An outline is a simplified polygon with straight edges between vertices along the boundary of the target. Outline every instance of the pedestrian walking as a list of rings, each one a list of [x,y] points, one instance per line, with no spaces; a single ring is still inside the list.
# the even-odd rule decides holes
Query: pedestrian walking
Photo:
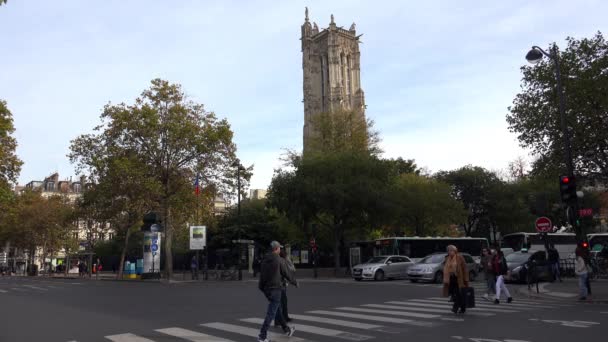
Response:
[[[580,246],[576,248],[575,253],[576,257],[575,272],[578,278],[579,286],[579,294],[580,292],[579,300],[586,300],[588,295],[588,284],[587,286],[588,278],[588,272],[587,265],[584,258],[584,252]]]
[[[258,341],[261,342],[269,342],[267,336],[267,332],[273,319],[277,318],[286,336],[292,336],[295,331],[295,327],[288,325],[283,318],[281,306],[282,284],[284,278],[296,287],[298,287],[298,283],[293,277],[287,265],[279,255],[282,245],[276,241],[271,241],[271,253],[267,254],[263,260],[261,266],[260,277],[258,287],[263,292],[269,303],[268,304],[266,316],[260,331]]]
[[[466,309],[466,305],[463,293],[463,289],[469,286],[469,275],[464,257],[458,253],[457,248],[453,245],[449,245],[447,248],[448,255],[445,261],[443,272],[443,293],[444,297],[451,296],[453,300],[452,313],[465,313]]]
[[[277,316],[281,313],[285,322],[290,322],[292,321],[288,313],[287,287],[288,285],[287,281],[284,278],[282,282],[281,303],[281,312],[277,311]],[[282,249],[279,254],[279,255],[286,264],[294,280],[295,280],[295,267],[290,259],[288,258],[286,253],[284,249]],[[277,317],[275,317],[275,326],[279,326]]]
[[[501,250],[499,246],[496,247],[496,252],[493,258],[493,268],[496,275],[496,283],[495,287],[496,293],[494,304],[499,304],[500,302],[501,292],[503,292],[507,298],[507,302],[511,303],[513,300],[509,291],[505,284],[505,276],[507,275],[508,271],[507,263],[504,254]]]
[[[484,274],[484,278],[486,281],[486,292],[483,296],[484,299],[489,300],[490,296],[495,296],[496,288],[496,274],[494,273],[493,264],[492,266],[493,256],[491,250],[488,248],[484,248],[482,251],[482,256],[480,262],[481,269]]]
[[[198,280],[198,261],[195,254],[195,256],[192,257],[190,265],[192,276],[192,280]]]
[[[559,253],[553,244],[552,244],[548,250],[548,259],[551,269],[552,273],[553,281],[560,280],[558,281],[562,282],[560,271],[560,258]]]

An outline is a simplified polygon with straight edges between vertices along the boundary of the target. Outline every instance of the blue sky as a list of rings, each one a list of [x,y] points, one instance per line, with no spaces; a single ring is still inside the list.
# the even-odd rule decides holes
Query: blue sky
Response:
[[[520,68],[531,45],[545,47],[554,40],[563,47],[565,36],[589,37],[599,30],[605,32],[608,2],[596,1],[381,1],[188,1],[134,0],[130,1],[34,0],[10,0],[0,10],[0,98],[6,100],[15,120],[18,154],[25,161],[20,178],[20,184],[44,177],[57,170],[63,179],[76,175],[66,156],[71,139],[90,131],[98,123],[102,107],[107,103],[132,102],[157,77],[181,84],[188,95],[231,122],[239,155],[244,164],[255,164],[252,188],[267,188],[284,148],[301,149],[303,120],[300,27],[304,19],[304,7],[309,6],[310,19],[327,28],[332,12],[338,25],[348,27],[356,21],[358,34],[363,33],[361,49],[362,86],[366,96],[367,116],[375,121],[386,157],[414,158],[419,165],[435,171],[473,164],[495,170],[505,168],[515,157],[528,155],[518,145],[515,135],[508,132],[505,115],[520,85]]]

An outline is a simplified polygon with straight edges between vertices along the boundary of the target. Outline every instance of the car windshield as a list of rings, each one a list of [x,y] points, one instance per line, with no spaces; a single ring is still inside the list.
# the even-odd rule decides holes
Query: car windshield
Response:
[[[505,258],[508,264],[509,263],[525,263],[529,258],[531,254],[525,253],[514,253],[507,255]]]
[[[426,257],[419,261],[420,264],[438,264],[444,261],[446,255],[444,254],[434,254],[436,255],[431,255]]]
[[[385,257],[374,257],[370,259],[365,263],[371,264],[376,263],[383,263],[385,262],[387,258]]]

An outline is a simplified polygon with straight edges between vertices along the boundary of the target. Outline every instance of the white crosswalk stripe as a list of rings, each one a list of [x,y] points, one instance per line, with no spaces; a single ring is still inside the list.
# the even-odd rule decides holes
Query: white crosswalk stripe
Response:
[[[125,333],[127,334],[122,334],[105,336],[105,338],[111,341],[116,342],[153,342],[155,341],[149,339],[138,336],[130,333]]]
[[[0,289],[0,293],[8,293],[8,291]]]
[[[440,302],[436,301],[424,300],[409,300],[408,304],[416,306],[427,307],[444,308],[448,308],[452,306],[451,303]],[[476,303],[476,307],[480,307],[487,308],[487,312],[504,313],[513,313],[522,311],[497,308],[493,306],[485,307],[487,306]]]
[[[344,331],[313,326],[301,324],[296,325],[296,330],[312,334],[353,341],[362,341],[367,340],[373,338],[372,336],[361,335]],[[256,318],[249,318],[245,319],[241,319],[241,321],[258,324],[262,324],[264,321],[264,319]]]
[[[321,315],[326,315],[339,317],[360,319],[361,320],[376,321],[390,323],[398,323],[402,324],[407,323],[413,323],[417,321],[409,319],[403,319],[391,317],[378,316],[372,315],[354,314],[356,313],[339,312],[324,310],[315,310],[313,311],[309,311],[309,313]]]
[[[222,323],[218,322],[211,323],[201,324],[201,326],[214,329],[225,331],[238,334],[257,338],[259,334],[259,329],[256,329],[233,324]],[[282,334],[273,333],[269,331],[268,335],[272,341],[285,342],[304,342],[309,340],[304,339],[297,337],[288,337]]]
[[[504,303],[506,307],[507,306],[521,308],[527,308],[531,309],[542,308],[548,309],[552,308],[556,308],[556,306],[549,305],[545,304],[540,304],[532,303],[528,304],[524,302],[523,303],[519,303],[515,302],[509,303],[501,301],[501,303]],[[444,298],[430,298],[427,300],[444,301],[445,303],[446,299]],[[493,304],[491,304],[495,306],[497,305]]]
[[[441,318],[441,315],[419,313],[395,311],[388,310],[368,309],[352,307],[339,307],[335,309],[341,310],[359,312],[384,314],[400,316],[411,317],[430,319],[436,319]]]
[[[188,341],[197,342],[235,342],[231,340],[209,335],[202,333],[190,330],[174,327],[170,328],[160,329],[154,330],[167,335],[184,339]]]
[[[447,307],[444,306],[445,309],[440,309],[438,308],[434,309],[422,307],[413,307],[406,305],[394,306],[396,305],[372,304],[365,304],[364,307],[379,308],[406,311],[428,312],[433,313],[447,313],[446,311]],[[470,316],[476,316],[485,317],[494,316],[495,314],[490,313],[470,312],[467,310]]]
[[[33,289],[44,291],[48,291],[48,289],[39,287],[38,286],[28,285],[24,285],[22,286],[27,287]]]
[[[369,324],[365,323],[334,319],[323,317],[306,315],[290,314],[290,317],[297,320],[314,322],[327,324],[332,325],[348,327],[353,328],[365,330],[378,330],[384,327],[381,325]]]

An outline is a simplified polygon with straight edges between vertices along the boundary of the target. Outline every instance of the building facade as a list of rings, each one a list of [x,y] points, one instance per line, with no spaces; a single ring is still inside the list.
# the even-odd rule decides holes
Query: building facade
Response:
[[[359,37],[356,33],[356,27],[354,22],[348,30],[336,25],[333,14],[328,28],[320,30],[316,23],[310,23],[307,9],[306,7],[305,21],[301,28],[301,42],[302,50],[304,118],[303,137],[304,150],[308,145],[308,139],[315,134],[312,124],[312,120],[315,115],[321,113],[328,113],[339,110],[350,110],[365,116],[365,101],[360,79],[360,62]]]
[[[267,190],[261,189],[251,189],[250,192],[250,199],[262,199],[266,198],[267,192]]]

